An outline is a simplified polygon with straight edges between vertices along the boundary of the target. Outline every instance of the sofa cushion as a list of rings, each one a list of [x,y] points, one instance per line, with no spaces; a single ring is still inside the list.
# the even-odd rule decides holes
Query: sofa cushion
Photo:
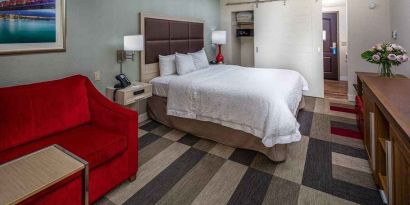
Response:
[[[0,88],[0,117],[1,121],[0,126],[0,151],[32,141],[67,129],[72,128],[90,121],[90,114],[86,87],[85,86],[86,78],[82,76],[73,76],[61,80],[4,88]]]
[[[91,169],[106,162],[125,151],[127,147],[127,141],[126,136],[119,135],[109,130],[91,124],[87,124],[68,130],[64,132],[29,143],[1,152],[0,153],[0,164],[30,153],[53,144],[57,144],[61,146],[85,160],[89,163]]]

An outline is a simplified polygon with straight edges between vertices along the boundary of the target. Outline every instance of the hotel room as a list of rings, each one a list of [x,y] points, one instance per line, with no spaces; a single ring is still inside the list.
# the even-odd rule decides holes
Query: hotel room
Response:
[[[239,204],[329,205],[334,204],[410,204],[410,65],[407,51],[410,47],[410,0],[118,0],[0,0],[0,204],[95,204],[99,205],[128,204]]]

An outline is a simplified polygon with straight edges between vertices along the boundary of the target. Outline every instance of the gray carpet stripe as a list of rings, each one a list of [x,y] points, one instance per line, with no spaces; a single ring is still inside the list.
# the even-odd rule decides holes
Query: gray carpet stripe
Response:
[[[278,204],[295,205],[298,203],[298,198],[300,187],[300,185],[282,178],[274,176],[272,179],[264,200],[262,205],[274,205]]]
[[[125,202],[124,204],[138,204],[142,205],[149,204],[153,204],[160,200],[185,174],[201,160],[206,153],[202,151],[192,148],[187,151],[177,159],[163,171],[153,179],[146,185]]]
[[[242,179],[228,203],[229,205],[246,204],[252,204],[257,205],[262,203],[264,199],[272,178],[272,175],[270,175],[252,168],[249,168],[245,174]]]
[[[225,159],[210,154],[206,154],[201,161],[200,161],[168,192],[156,205],[187,205],[191,203],[207,184],[224,163]]]
[[[256,151],[248,150],[237,148],[232,154],[229,158],[231,160],[242,164],[248,166],[252,163],[257,153]]]
[[[150,133],[148,133],[138,139],[138,150],[140,150],[144,148],[146,146],[161,138],[160,136]]]

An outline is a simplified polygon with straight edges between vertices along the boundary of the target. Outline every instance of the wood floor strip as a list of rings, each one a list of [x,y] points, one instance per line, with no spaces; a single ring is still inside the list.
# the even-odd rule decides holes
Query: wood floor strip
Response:
[[[126,205],[131,205],[135,204],[144,205],[154,204],[160,200],[178,181],[186,175],[188,171],[192,169],[203,157],[206,153],[200,150],[195,149],[191,148],[182,155],[164,170],[152,180],[141,189],[137,192],[124,203]]]
[[[217,173],[216,173],[205,187],[195,199],[192,204],[195,205],[202,205],[206,204],[219,205],[224,205],[228,202],[245,173],[247,169],[247,167],[241,164],[227,160],[222,166]]]
[[[175,142],[146,163],[140,167],[137,173],[137,179],[131,183],[128,183],[120,187],[114,191],[109,193],[107,196],[108,199],[117,204],[123,204],[124,202],[147,184],[160,173],[189,149],[190,147],[180,143]]]
[[[206,154],[204,158],[181,179],[162,199],[155,204],[160,205],[188,205],[192,203],[192,202],[207,184],[224,163],[226,160],[211,154]]]
[[[260,204],[263,202],[266,193],[269,187],[272,177],[272,175],[257,170],[252,168],[249,168],[238,185],[234,193],[230,199],[227,205],[248,204]]]

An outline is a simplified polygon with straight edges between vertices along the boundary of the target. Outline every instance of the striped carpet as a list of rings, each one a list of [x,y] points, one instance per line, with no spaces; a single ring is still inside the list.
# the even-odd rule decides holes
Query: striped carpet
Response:
[[[339,132],[332,132],[332,128],[338,128],[356,131],[355,118],[353,114],[330,109],[330,104],[335,103],[325,99],[307,98],[305,110],[301,111],[298,117],[301,127],[301,131],[304,136],[301,142],[290,144],[288,152],[288,159],[283,163],[274,163],[270,161],[263,155],[253,151],[232,148],[212,141],[202,139],[195,136],[171,129],[153,121],[142,124],[139,130],[139,171],[135,182],[125,182],[100,200],[97,204],[198,204],[316,204],[382,204],[370,172],[367,155],[363,149],[363,143],[361,139],[354,137],[347,137]]]

